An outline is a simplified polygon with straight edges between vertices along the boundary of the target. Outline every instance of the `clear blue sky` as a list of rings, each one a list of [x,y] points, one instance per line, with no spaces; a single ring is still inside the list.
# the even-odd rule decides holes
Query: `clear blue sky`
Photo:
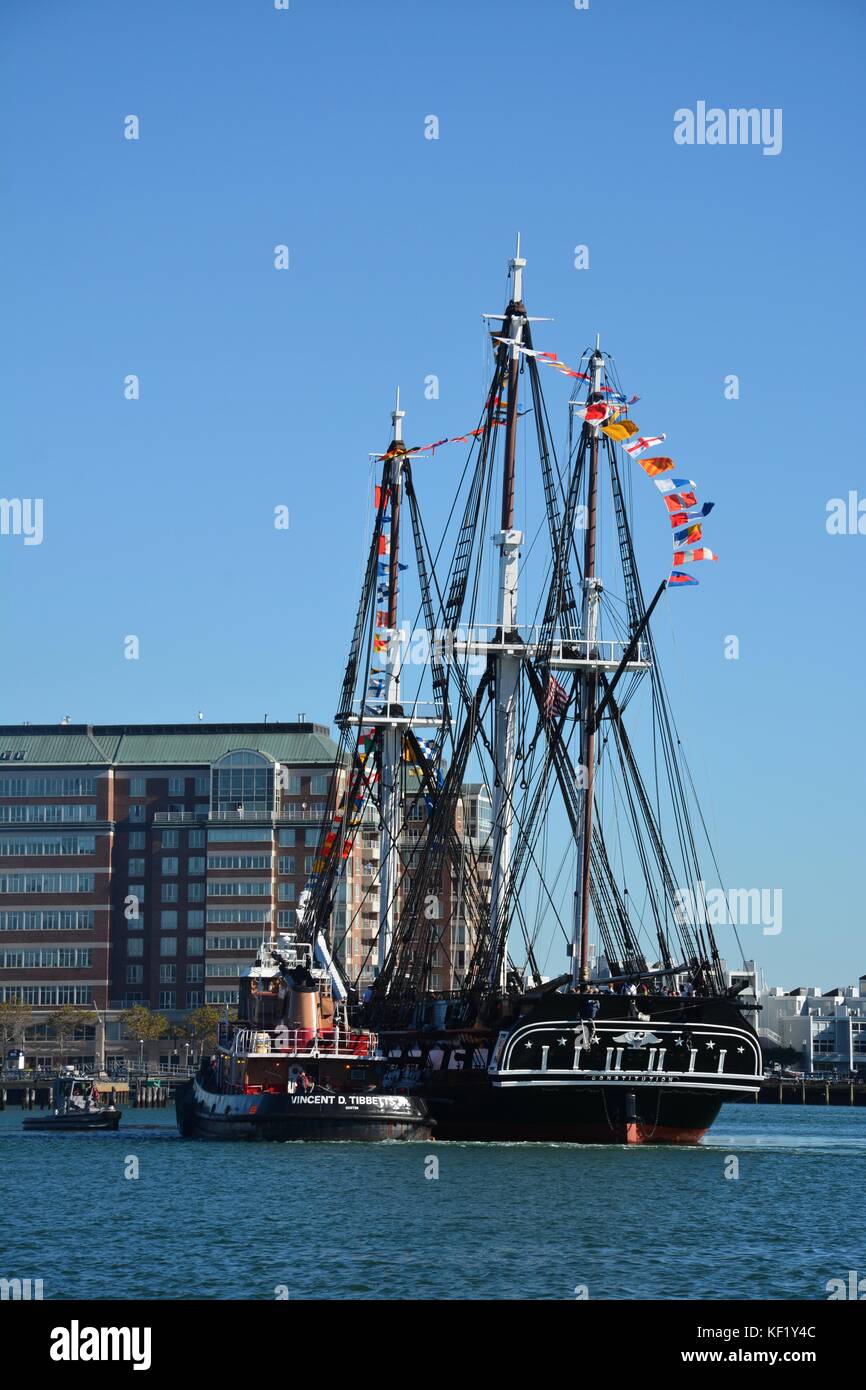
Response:
[[[772,983],[833,985],[866,971],[861,894],[864,664],[862,584],[866,536],[827,536],[826,501],[866,485],[858,444],[862,376],[862,58],[866,11],[856,0],[696,3],[691,0],[596,0],[582,13],[568,0],[442,0],[429,6],[397,0],[295,0],[281,13],[267,0],[7,1],[2,14],[2,370],[3,496],[44,498],[44,543],[1,536],[2,720],[168,721],[332,716],[356,597],[372,451],[386,443],[393,387],[402,384],[407,434],[418,443],[474,424],[483,391],[481,311],[500,307],[515,229],[523,232],[529,312],[556,316],[536,337],[568,361],[600,330],[629,388],[641,394],[640,427],[667,431],[671,453],[717,505],[707,539],[723,558],[698,589],[667,596],[657,625],[672,694],[728,883],[784,889],[784,928],[778,937],[745,936]],[[697,103],[783,109],[783,152],[768,158],[756,147],[680,147],[673,142],[674,110]],[[459,450],[442,450],[420,476],[434,516],[464,461]],[[668,545],[648,484],[645,533]],[[568,385],[555,377],[547,397],[561,423]],[[140,375],[141,400],[123,400],[126,374]],[[290,246],[291,269],[273,270],[275,244]],[[590,270],[573,269],[574,245],[589,245]],[[290,531],[273,529],[273,508],[290,507]],[[723,398],[727,373],[740,376],[740,400]],[[740,637],[740,660],[724,660],[725,635]],[[440,400],[424,400],[424,378],[439,375]],[[125,635],[140,638],[140,660],[124,660]],[[128,114],[140,117],[140,140],[122,138]],[[439,141],[424,140],[424,118],[439,117]]]

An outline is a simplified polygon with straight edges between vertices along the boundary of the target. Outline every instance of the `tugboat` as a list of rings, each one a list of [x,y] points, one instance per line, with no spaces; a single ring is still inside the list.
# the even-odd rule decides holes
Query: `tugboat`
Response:
[[[349,1027],[340,974],[321,939],[316,945],[298,940],[292,932],[262,942],[254,963],[240,979],[238,1018],[219,1025],[216,1056],[204,1059],[196,1076],[175,1093],[177,1124],[183,1138],[374,1141],[430,1138],[433,1125],[423,1100],[393,1091],[382,1092],[382,1077],[389,1065],[379,1050],[376,1033]]]
[[[25,1118],[22,1125],[25,1130],[54,1131],[117,1131],[120,1120],[120,1112],[115,1105],[104,1105],[100,1103],[98,1091],[91,1078],[75,1071],[74,1067],[67,1067],[64,1072],[52,1081],[52,1112],[44,1115]]]

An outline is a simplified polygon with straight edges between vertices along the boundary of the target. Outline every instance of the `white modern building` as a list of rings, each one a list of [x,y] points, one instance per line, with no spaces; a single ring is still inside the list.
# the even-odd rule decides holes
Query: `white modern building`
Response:
[[[766,986],[754,961],[746,961],[743,968],[726,971],[729,983],[746,982],[741,996],[744,1002],[756,1002],[760,1007],[754,1016],[756,1028],[765,1047],[791,1047],[802,1055],[804,1073],[866,1074],[866,976],[861,976],[856,986],[848,985],[823,991],[817,987],[800,986],[790,990]]]

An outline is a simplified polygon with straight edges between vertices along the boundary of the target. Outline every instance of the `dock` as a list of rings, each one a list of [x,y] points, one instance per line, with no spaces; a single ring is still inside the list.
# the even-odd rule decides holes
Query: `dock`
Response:
[[[766,1104],[788,1104],[838,1106],[866,1106],[866,1082],[809,1078],[798,1079],[771,1077],[766,1077],[755,1097],[755,1103]]]

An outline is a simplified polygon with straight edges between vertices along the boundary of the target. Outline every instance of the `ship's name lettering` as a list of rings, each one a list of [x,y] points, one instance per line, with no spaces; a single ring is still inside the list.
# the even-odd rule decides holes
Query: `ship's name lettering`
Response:
[[[294,1095],[290,1098],[293,1104],[345,1105],[349,1104],[353,1107],[362,1106],[377,1106],[395,1110],[404,1110],[409,1108],[409,1100],[405,1097],[387,1097],[375,1095],[365,1096],[351,1096],[322,1094],[308,1096]]]

